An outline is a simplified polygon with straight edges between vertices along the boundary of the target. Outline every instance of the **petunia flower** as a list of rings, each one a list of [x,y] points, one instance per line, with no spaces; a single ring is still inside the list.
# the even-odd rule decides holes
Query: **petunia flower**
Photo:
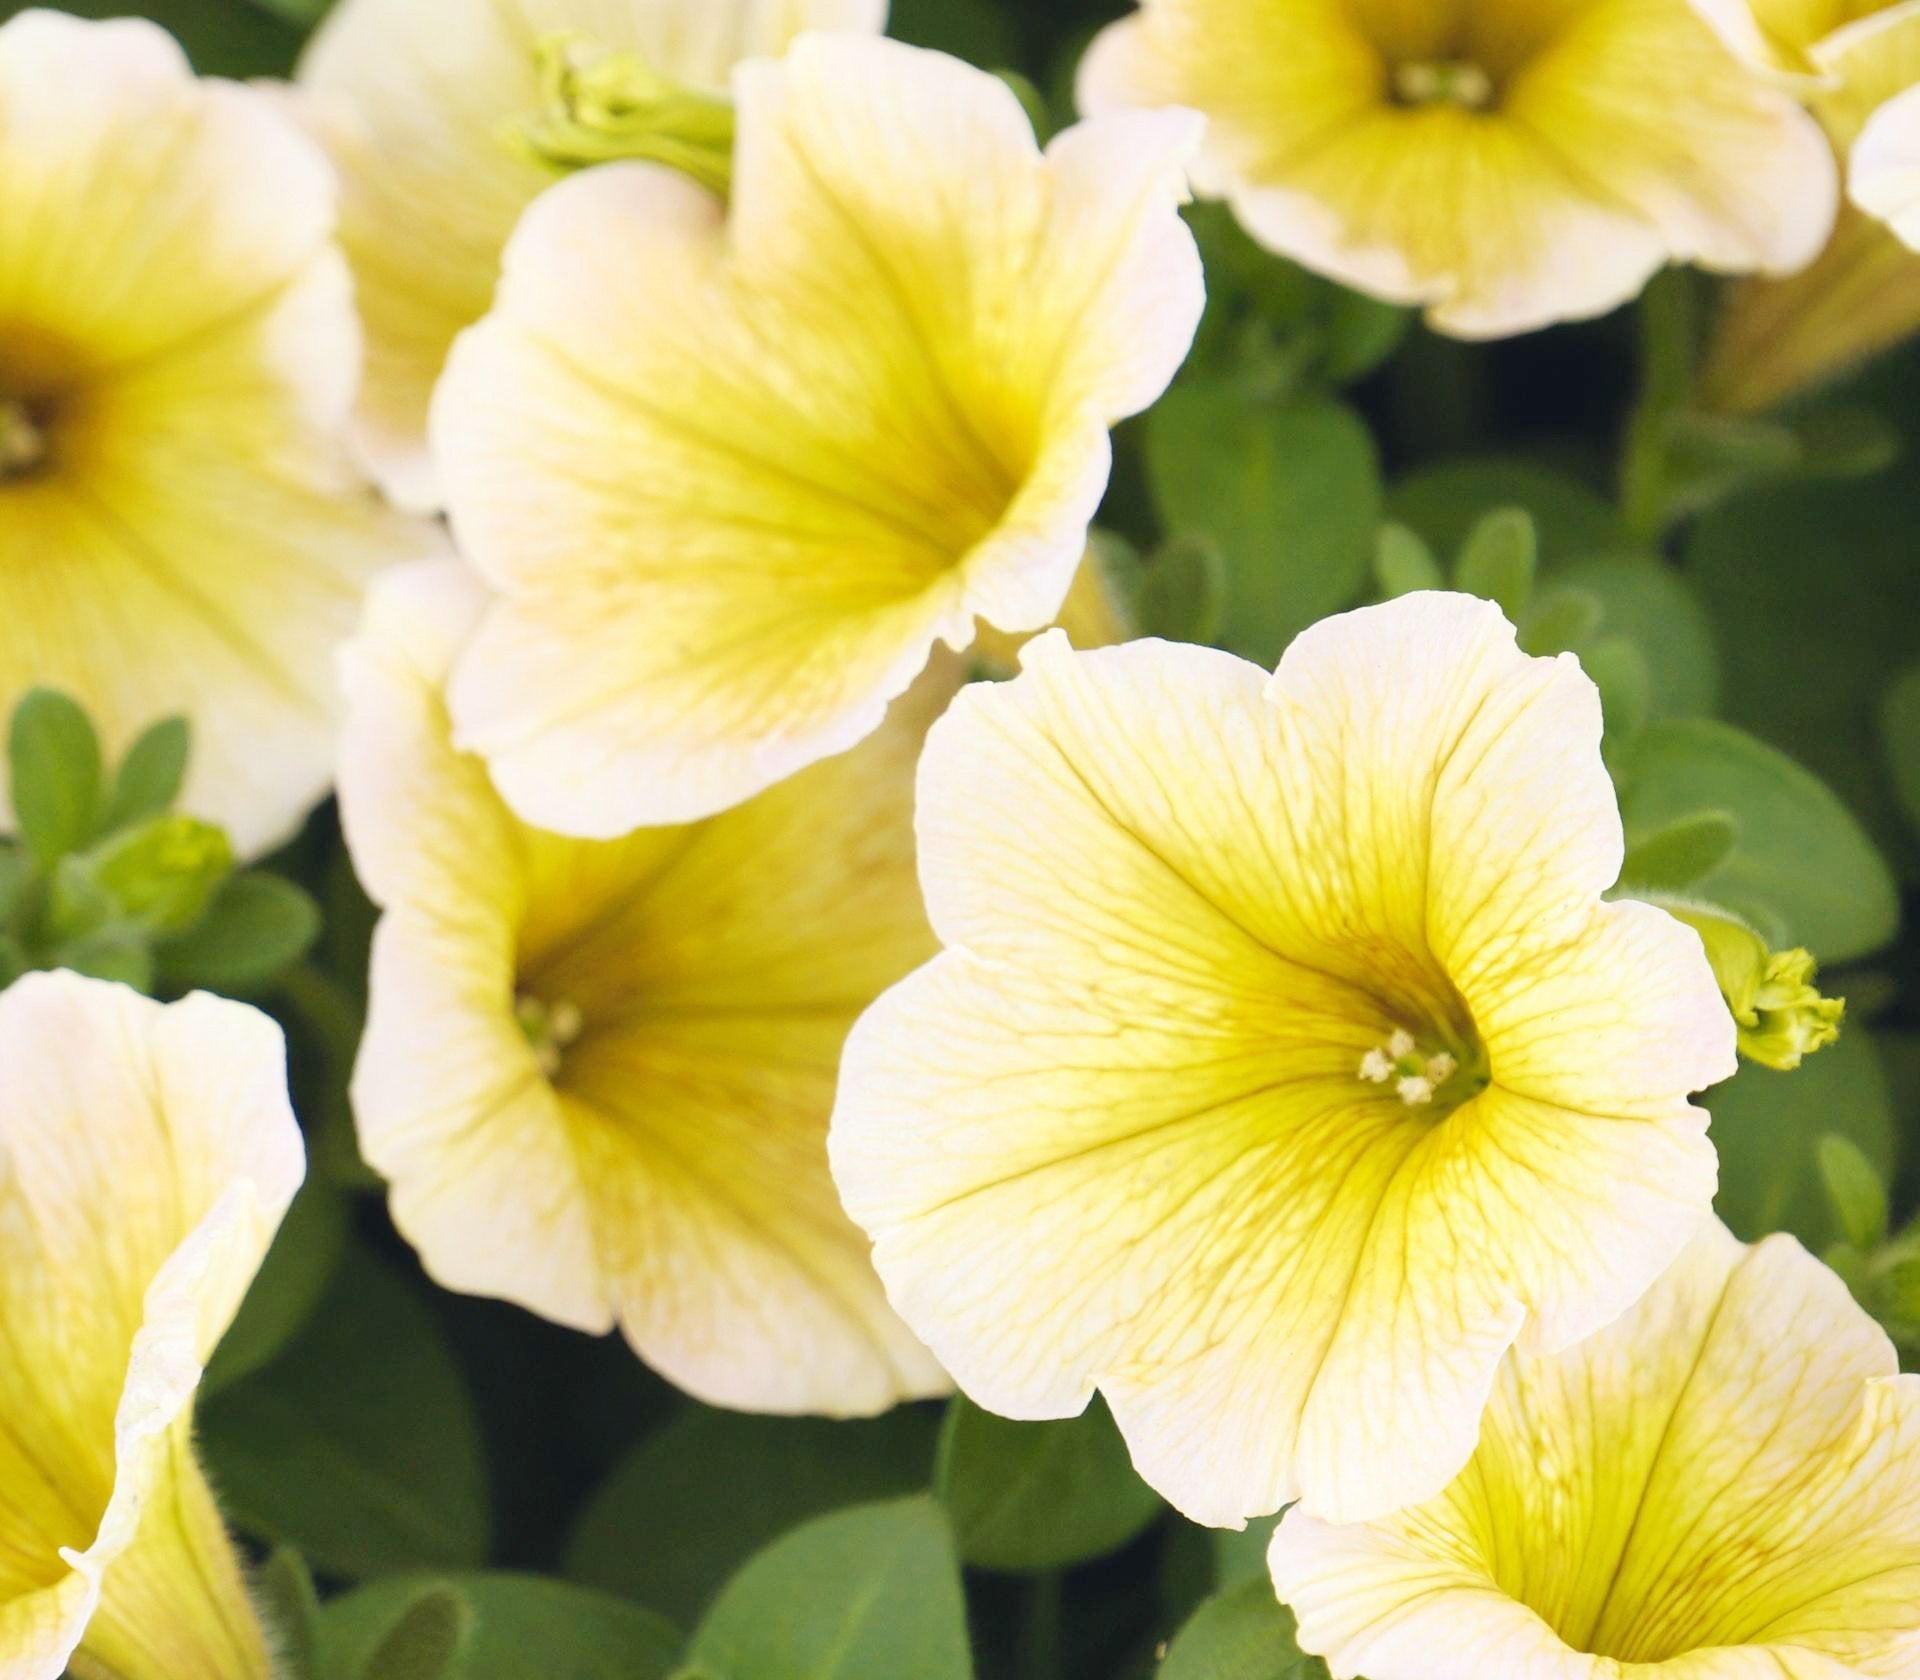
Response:
[[[612,164],[574,175],[536,201],[512,239],[495,311],[457,345],[435,406],[434,433],[457,538],[501,596],[453,675],[451,700],[459,744],[484,756],[509,803],[529,822],[590,838],[711,815],[864,738],[924,665],[935,641],[966,647],[979,618],[1010,633],[1045,627],[1068,595],[1110,468],[1109,425],[1154,400],[1185,355],[1203,302],[1198,256],[1176,212],[1197,120],[1184,113],[1135,114],[1077,126],[1041,153],[1013,92],[984,71],[893,41],[807,36],[785,57],[736,71],[737,136],[731,209],[683,175],[657,166]]]
[[[355,273],[368,339],[368,369],[359,412],[360,443],[384,486],[403,506],[438,509],[440,490],[425,444],[430,396],[456,334],[486,313],[499,275],[501,252],[522,210],[559,176],[514,139],[541,111],[541,65],[552,44],[574,44],[584,53],[632,53],[655,73],[699,95],[723,95],[733,66],[746,57],[779,54],[804,29],[880,32],[887,0],[463,0],[344,0],[321,27],[297,70],[307,112],[344,175],[342,233]]]
[[[480,762],[453,748],[440,684],[483,605],[483,591],[453,562],[425,562],[380,584],[346,663],[351,699],[340,774],[342,814],[356,869],[384,913],[374,940],[369,1021],[351,1089],[363,1153],[390,1181],[393,1218],[445,1287],[509,1300],[582,1331],[621,1329],[640,1356],[684,1388],[719,1405],[778,1412],[868,1413],[946,1387],[943,1374],[887,1307],[863,1238],[837,1206],[823,1144],[842,1039],[861,1008],[931,948],[913,877],[912,766],[924,722],[908,706],[867,744],[716,820],[595,844],[524,828],[498,799]]]
[[[1204,111],[1210,120],[1194,183],[1202,194],[1228,200],[1251,235],[1270,248],[1374,296],[1424,306],[1435,328],[1464,337],[1493,337],[1603,312],[1632,297],[1659,267],[1679,260],[1723,271],[1791,271],[1813,258],[1834,218],[1835,174],[1815,127],[1786,94],[1750,74],[1682,0],[1577,0],[1546,6],[1446,0],[1415,6],[1323,0],[1142,0],[1141,9],[1099,36],[1080,69],[1079,102],[1087,112],[1178,104]]]
[[[1468,1459],[1494,1371],[1509,1347],[1562,1348],[1623,1312],[1678,1253],[1711,1203],[1717,1164],[1691,1093],[1734,1072],[1734,1031],[1695,933],[1649,905],[1602,902],[1622,863],[1622,825],[1600,753],[1599,698],[1572,658],[1525,658],[1497,607],[1463,596],[1422,593],[1322,622],[1294,641],[1275,675],[1215,650],[1145,641],[1087,654],[1043,636],[1014,682],[969,688],[932,732],[919,779],[920,876],[943,953],[868,1009],[850,1038],[829,1149],[846,1208],[869,1233],[892,1303],[978,1403],[1013,1418],[1066,1417],[1103,1390],[1145,1478],[1197,1521],[1233,1525],[1295,1499],[1341,1520],[1381,1514],[1438,1491]]]
[[[1338,1529],[1295,1511],[1282,1520],[1269,1554],[1276,1587],[1297,1614],[1302,1648],[1325,1655],[1336,1680],[1485,1680],[1844,1680],[1911,1675],[1920,1661],[1920,1378],[1900,1376],[1893,1347],[1833,1275],[1784,1235],[1745,1249],[1715,1220],[1632,1312],[1581,1344],[1551,1357],[1514,1356],[1499,1375],[1475,1457],[1443,1495],[1384,1522]]]
[[[1920,325],[1920,207],[1914,188],[1913,135],[1920,109],[1920,5],[1800,0],[1694,0],[1731,43],[1756,63],[1786,75],[1822,124],[1846,176],[1848,200],[1822,253],[1806,270],[1780,279],[1748,279],[1735,288],[1720,316],[1699,385],[1702,403],[1727,412],[1758,412],[1775,406],[1798,392],[1841,374],[1911,335]]]
[[[286,836],[325,790],[336,712],[332,657],[355,619],[365,579],[386,560],[428,551],[430,536],[386,511],[345,460],[344,438],[360,354],[346,267],[332,243],[333,190],[327,162],[262,92],[194,77],[170,37],[144,21],[92,22],[31,10],[0,26],[0,547],[9,558],[0,588],[0,715],[34,684],[62,688],[83,702],[115,751],[159,717],[185,712],[197,731],[185,808],[227,827],[241,852],[254,853]]]
[[[287,1094],[279,1029],[251,1007],[199,995],[165,1007],[120,986],[59,973],[28,975],[0,996],[0,1249],[0,1331],[6,1351],[0,1398],[0,1668],[10,1680],[55,1680],[67,1670],[92,1680],[270,1680],[269,1642],[247,1599],[241,1570],[192,1447],[192,1404],[202,1370],[249,1286],[303,1173],[303,1152]]]

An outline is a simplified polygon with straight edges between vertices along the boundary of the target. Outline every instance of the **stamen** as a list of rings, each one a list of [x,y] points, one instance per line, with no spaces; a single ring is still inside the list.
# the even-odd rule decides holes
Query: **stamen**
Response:
[[[1424,1106],[1431,1103],[1434,1093],[1433,1083],[1423,1076],[1407,1076],[1399,1079],[1395,1088],[1402,1101],[1409,1106]]]
[[[1412,106],[1449,103],[1471,110],[1484,109],[1492,100],[1495,90],[1491,77],[1479,66],[1469,61],[1424,61],[1400,64],[1393,72],[1393,92],[1399,103]]]
[[[1435,1088],[1441,1085],[1457,1071],[1458,1065],[1456,1058],[1446,1052],[1441,1052],[1426,1060],[1425,1076]]]
[[[566,999],[549,1004],[534,996],[522,995],[515,1002],[515,1018],[532,1049],[541,1072],[550,1079],[558,1075],[565,1050],[578,1040],[584,1027],[584,1019],[578,1007]]]
[[[47,439],[44,431],[27,405],[22,401],[0,399],[0,481],[27,476],[42,464],[47,454]]]
[[[1410,1032],[1402,1028],[1396,1028],[1389,1037],[1387,1051],[1394,1061],[1401,1061],[1412,1055],[1416,1047],[1416,1041]]]
[[[1360,1062],[1359,1075],[1363,1080],[1377,1084],[1387,1084],[1394,1076],[1394,1063],[1386,1051],[1376,1047],[1367,1052]]]
[[[1375,1045],[1360,1058],[1357,1075],[1365,1083],[1390,1087],[1408,1107],[1425,1107],[1443,1099],[1449,1108],[1468,1098],[1485,1084],[1484,1078],[1473,1081],[1463,1080],[1460,1058],[1451,1050],[1423,1046],[1411,1031],[1396,1026],[1384,1045]]]

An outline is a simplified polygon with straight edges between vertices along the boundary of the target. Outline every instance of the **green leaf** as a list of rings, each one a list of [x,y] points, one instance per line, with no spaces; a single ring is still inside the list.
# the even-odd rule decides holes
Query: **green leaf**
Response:
[[[1893,1157],[1894,1120],[1887,1079],[1871,1032],[1850,1024],[1837,1042],[1788,1073],[1745,1061],[1733,1079],[1707,1092],[1702,1100],[1713,1116],[1710,1131],[1721,1159],[1717,1209],[1739,1237],[1749,1242],[1778,1229],[1792,1232],[1816,1254],[1825,1251],[1842,1233],[1824,1191],[1816,1150],[1823,1134],[1839,1134],[1857,1146],[1875,1173],[1886,1174]]]
[[[1325,317],[1323,375],[1332,384],[1344,386],[1361,379],[1389,360],[1406,338],[1414,319],[1412,311],[1330,283]]]
[[[162,979],[169,987],[235,993],[257,990],[300,959],[320,933],[320,916],[312,899],[303,889],[278,876],[254,871],[228,878],[194,928],[156,947]]]
[[[421,1594],[404,1608],[388,1632],[357,1670],[358,1680],[455,1680],[471,1626],[471,1614],[460,1595],[443,1588],[433,1588]]]
[[[255,1574],[252,1595],[274,1650],[280,1655],[282,1680],[323,1680],[318,1657],[318,1600],[310,1571],[298,1553],[282,1547],[274,1551]]]
[[[1324,1662],[1299,1651],[1294,1615],[1277,1601],[1272,1584],[1264,1574],[1227,1588],[1205,1601],[1175,1637],[1154,1680],[1327,1680]]]
[[[1816,1156],[1829,1201],[1846,1241],[1864,1253],[1878,1246],[1887,1236],[1889,1213],[1887,1189],[1883,1179],[1856,1144],[1846,1137],[1826,1132],[1816,1142]]]
[[[1906,669],[1888,686],[1880,711],[1881,736],[1895,793],[1909,822],[1920,830],[1920,664]]]
[[[1225,587],[1224,565],[1218,547],[1206,536],[1189,534],[1171,539],[1155,552],[1144,570],[1136,599],[1135,618],[1140,634],[1193,643],[1210,643],[1219,631]]]
[[[1709,811],[1680,819],[1660,829],[1630,838],[1620,879],[1622,886],[1674,893],[1689,887],[1717,868],[1732,853],[1740,834],[1739,821],[1727,811]]]
[[[122,983],[145,993],[154,991],[154,967],[152,954],[144,936],[135,928],[114,926],[61,943],[50,952],[47,966],[63,968],[87,977]]]
[[[1910,862],[1916,849],[1880,759],[1861,745],[1875,738],[1883,697],[1895,674],[1920,658],[1920,614],[1913,612],[1914,560],[1912,475],[1893,472],[1860,484],[1782,486],[1743,496],[1712,511],[1696,524],[1687,551],[1689,576],[1711,614],[1722,651],[1725,710],[1747,728],[1805,765],[1831,787],[1883,847]]]
[[[20,700],[12,716],[9,736],[10,790],[18,832],[32,860],[41,871],[50,871],[58,859],[87,845],[96,831],[102,802],[102,765],[98,739],[88,716],[71,697],[53,690],[35,687]]]
[[[1647,660],[1634,643],[1622,636],[1612,635],[1598,639],[1580,656],[1583,667],[1601,694],[1606,741],[1610,747],[1637,737],[1645,727],[1652,711],[1652,674]]]
[[[303,34],[281,15],[277,5],[253,5],[244,0],[140,0],[136,6],[127,0],[64,0],[61,9],[92,18],[115,18],[134,11],[159,23],[178,39],[202,74],[241,77],[266,75],[281,76],[291,71]],[[0,5],[0,15],[17,8]]]
[[[296,1546],[324,1571],[351,1578],[388,1571],[471,1567],[484,1559],[487,1546],[487,1489],[478,1424],[461,1371],[419,1287],[384,1262],[350,1248],[304,1329],[267,1368],[208,1398],[201,1410],[202,1446],[230,1517],[252,1534]]]
[[[1604,633],[1626,639],[1641,654],[1649,676],[1648,719],[1711,714],[1718,703],[1720,662],[1713,627],[1695,591],[1679,573],[1651,559],[1613,558],[1588,560],[1553,569],[1552,586],[1582,591],[1600,602]]]
[[[1592,637],[1604,620],[1605,610],[1600,598],[1590,590],[1562,585],[1555,585],[1536,591],[1518,624],[1520,648],[1534,656],[1548,656],[1565,651],[1576,651]]]
[[[1438,553],[1457,553],[1481,518],[1497,508],[1523,508],[1535,521],[1540,553],[1550,561],[1567,561],[1622,551],[1628,544],[1612,505],[1583,482],[1546,469],[1507,459],[1468,459],[1422,470],[1397,483],[1388,498],[1387,515],[1413,529]]]
[[[1165,530],[1204,534],[1217,545],[1226,569],[1221,645],[1264,664],[1273,664],[1292,637],[1315,620],[1355,603],[1365,587],[1381,510],[1378,472],[1371,435],[1349,408],[1329,399],[1309,398],[1278,406],[1262,402],[1231,383],[1193,381],[1177,387],[1149,412],[1144,426],[1149,485]]]
[[[896,38],[962,58],[980,68],[1022,63],[1025,56],[1017,27],[1007,14],[988,0],[893,0],[889,10],[888,33]]]
[[[349,1211],[346,1198],[323,1180],[311,1177],[296,1196],[230,1328],[220,1342],[203,1380],[202,1395],[209,1395],[265,1367],[286,1346],[316,1310],[346,1248]]]
[[[1444,589],[1445,580],[1433,553],[1416,533],[1404,525],[1387,521],[1376,534],[1373,568],[1374,578],[1383,597],[1389,599],[1420,591]]]
[[[1139,1534],[1165,1509],[1160,1499],[1134,1472],[1126,1444],[1098,1396],[1080,1417],[1050,1422],[1016,1422],[995,1416],[958,1395],[949,1406],[935,1471],[936,1490],[948,1507],[961,1560],[975,1567],[1007,1571],[1043,1571],[1070,1566],[1115,1551]]]
[[[1484,515],[1475,525],[1462,546],[1456,566],[1455,581],[1458,589],[1498,604],[1509,619],[1517,623],[1531,599],[1538,562],[1538,534],[1531,515],[1521,508],[1499,508]]]
[[[191,725],[183,716],[164,719],[144,731],[129,747],[117,771],[103,827],[109,834],[139,821],[164,814],[172,807],[183,785],[191,751]]]
[[[684,1639],[672,1625],[649,1611],[584,1587],[530,1575],[488,1572],[445,1576],[392,1576],[333,1600],[322,1610],[319,1633],[323,1675],[329,1677],[357,1675],[396,1624],[424,1597],[450,1597],[464,1608],[468,1624],[447,1680],[664,1680],[676,1662]]]
[[[918,1498],[842,1511],[806,1523],[757,1554],[725,1587],[689,1643],[684,1675],[711,1675],[723,1680],[963,1680],[973,1675],[958,1565],[945,1515],[930,1499]]]
[[[721,1585],[756,1549],[800,1522],[853,1502],[883,1500],[929,1487],[938,1425],[925,1409],[902,1408],[870,1421],[756,1417],[692,1405],[644,1440],[622,1461],[584,1509],[565,1552],[565,1572],[574,1579],[625,1595],[685,1626],[694,1621]],[[635,1535],[673,1535],[672,1545],[636,1545]],[[751,1500],[740,1499],[741,1488],[752,1488]]]
[[[1651,833],[1708,812],[1725,812],[1738,822],[1739,841],[1722,862],[1691,885],[1692,892],[1751,921],[1773,946],[1806,946],[1825,964],[1857,957],[1884,945],[1897,930],[1899,906],[1892,874],[1853,816],[1816,777],[1762,742],[1723,723],[1694,718],[1653,724],[1620,758],[1616,767],[1624,822],[1636,834]]]
[[[1273,1534],[1280,1520],[1279,1514],[1251,1519],[1242,1530],[1220,1529],[1207,1531],[1212,1547],[1215,1575],[1218,1584],[1223,1587],[1251,1578],[1268,1579],[1266,1558]]]

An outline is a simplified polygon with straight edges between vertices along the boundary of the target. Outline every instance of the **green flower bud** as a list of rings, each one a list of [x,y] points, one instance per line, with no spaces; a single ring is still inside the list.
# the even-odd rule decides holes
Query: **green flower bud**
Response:
[[[1736,1024],[1739,1052],[1751,1060],[1782,1071],[1798,1067],[1804,1057],[1838,1040],[1845,1000],[1823,996],[1814,984],[1815,960],[1804,948],[1773,952],[1758,932],[1734,914],[1708,904],[1653,897],[1655,903],[1699,932],[1709,961]]]
[[[198,921],[218,888],[232,871],[234,860],[228,837],[221,828],[184,815],[162,815],[120,832],[93,849],[84,860],[91,882],[117,904],[121,917],[156,936],[179,934]]]
[[[652,161],[676,168],[723,198],[730,188],[735,117],[730,100],[686,86],[656,71],[633,51],[600,51],[579,35],[559,34],[543,38],[536,49],[542,95],[538,112],[514,124],[505,136],[511,148],[540,165],[563,173],[615,160]]]

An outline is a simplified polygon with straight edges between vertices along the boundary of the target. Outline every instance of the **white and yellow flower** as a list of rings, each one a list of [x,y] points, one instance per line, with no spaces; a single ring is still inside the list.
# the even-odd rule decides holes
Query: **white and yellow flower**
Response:
[[[343,0],[319,30],[298,71],[312,120],[343,172],[342,236],[353,264],[368,336],[368,366],[359,412],[360,441],[381,482],[403,506],[437,509],[441,496],[425,443],[430,396],[456,334],[484,315],[495,290],[503,247],[523,209],[558,176],[515,143],[516,130],[537,118],[542,104],[541,57],[548,41],[572,38],[581,51],[635,55],[655,73],[701,95],[724,95],[733,66],[747,57],[780,54],[802,30],[881,31],[887,0],[458,0]]]
[[[1104,1391],[1144,1477],[1198,1521],[1231,1525],[1295,1499],[1341,1519],[1378,1514],[1439,1491],[1470,1455],[1493,1372],[1509,1347],[1560,1348],[1620,1314],[1679,1252],[1711,1203],[1716,1158],[1688,1094],[1734,1072],[1734,1031],[1695,933],[1650,906],[1600,901],[1622,863],[1621,823],[1600,751],[1599,699],[1572,659],[1527,659],[1496,607],[1462,596],[1419,594],[1320,623],[1294,642],[1275,675],[1212,650],[1146,641],[1088,654],[1043,636],[1014,682],[970,688],[932,732],[920,776],[921,877],[944,953],[873,1005],[851,1035],[829,1147],[846,1208],[868,1232],[891,1300],[974,1400],[1009,1417],[1062,1417]]]
[[[912,767],[925,720],[905,711],[854,754],[828,762],[721,818],[602,843],[572,841],[521,826],[496,796],[482,763],[453,749],[440,685],[484,604],[481,590],[457,564],[428,562],[381,583],[348,660],[350,710],[339,780],[343,819],[357,870],[384,912],[374,940],[370,1016],[351,1091],[365,1158],[390,1180],[393,1218],[446,1287],[508,1299],[583,1331],[619,1328],[647,1362],[703,1399],[744,1409],[866,1414],[946,1386],[938,1367],[887,1308],[863,1238],[837,1206],[823,1143],[842,1040],[861,1008],[931,948],[913,877]]]
[[[1068,595],[1110,467],[1109,425],[1154,400],[1185,354],[1203,302],[1197,254],[1176,212],[1197,118],[1141,113],[1080,125],[1040,153],[1018,101],[1001,81],[952,59],[884,40],[809,35],[784,58],[739,69],[732,210],[683,175],[654,165],[610,165],[573,176],[539,199],[513,236],[496,310],[457,345],[435,407],[435,440],[457,537],[501,596],[453,675],[451,702],[460,744],[485,756],[506,798],[528,822],[592,838],[711,815],[864,738],[923,666],[936,639],[963,648],[980,618],[1006,632],[1048,624]]]
[[[65,688],[86,705],[113,749],[162,716],[187,713],[197,734],[185,807],[226,826],[244,853],[284,838],[325,790],[336,714],[332,657],[355,620],[365,579],[385,560],[426,550],[427,536],[384,510],[345,460],[344,435],[359,361],[346,266],[331,242],[334,191],[326,161],[262,92],[193,77],[174,42],[144,21],[94,23],[34,10],[0,25],[0,544],[8,558],[0,593],[0,715],[34,684]]]
[[[1831,1680],[1912,1675],[1920,1663],[1920,1378],[1899,1375],[1893,1347],[1834,1276],[1785,1236],[1746,1249],[1714,1221],[1633,1311],[1580,1345],[1548,1358],[1515,1354],[1499,1375],[1473,1460],[1441,1496],[1383,1522],[1339,1529],[1297,1512],[1283,1519],[1269,1553],[1276,1588],[1297,1614],[1302,1648],[1325,1656],[1337,1680],[1626,1680]]]
[[[29,975],[0,996],[0,1336],[0,1668],[9,1680],[55,1680],[67,1670],[91,1680],[268,1680],[274,1670],[235,1555],[192,1449],[192,1404],[202,1370],[248,1288],[303,1173],[302,1143],[287,1099],[282,1038],[268,1018],[245,1006],[199,995],[165,1007],[121,987],[64,974]]]
[[[1194,182],[1201,193],[1228,200],[1249,232],[1268,247],[1370,294],[1427,308],[1433,326],[1464,337],[1498,336],[1601,312],[1631,298],[1662,264],[1684,260],[1722,271],[1788,271],[1812,260],[1834,218],[1835,174],[1815,127],[1787,96],[1750,74],[1681,0],[1558,0],[1550,5],[1448,0],[1410,7],[1370,0],[1143,0],[1139,13],[1108,28],[1082,64],[1079,100],[1088,112],[1182,104],[1206,112],[1210,123]]]

